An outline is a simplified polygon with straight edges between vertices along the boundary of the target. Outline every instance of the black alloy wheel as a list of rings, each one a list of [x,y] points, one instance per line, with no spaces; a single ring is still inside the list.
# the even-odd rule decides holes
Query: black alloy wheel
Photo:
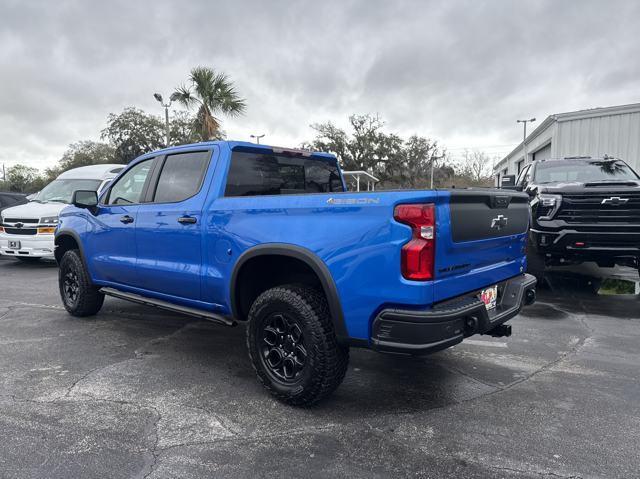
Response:
[[[76,304],[78,299],[79,290],[80,286],[79,287],[78,273],[74,269],[74,265],[68,265],[63,273],[63,287],[62,287],[64,298],[65,303],[72,305]]]
[[[300,326],[293,317],[282,313],[273,313],[264,320],[260,338],[261,348],[260,358],[268,372],[276,379],[286,384],[292,384],[299,378],[305,367],[307,360],[307,351],[305,346],[304,335]]]

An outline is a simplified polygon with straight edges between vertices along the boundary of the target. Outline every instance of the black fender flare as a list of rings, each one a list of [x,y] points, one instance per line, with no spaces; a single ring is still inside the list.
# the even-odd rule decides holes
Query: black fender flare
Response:
[[[258,256],[271,255],[287,256],[302,261],[311,268],[319,279],[328,303],[335,332],[340,343],[349,342],[349,336],[346,327],[338,293],[334,280],[327,266],[319,257],[309,250],[299,246],[283,243],[272,243],[253,247],[242,253],[236,262],[231,276],[230,289],[231,308],[233,317],[238,318],[236,287],[239,271],[247,261]]]
[[[64,229],[56,232],[54,239],[54,257],[56,258],[56,262],[59,262],[55,254],[55,250],[58,246],[58,241],[60,237],[67,236],[72,237],[78,246],[81,258],[86,271],[89,271],[87,265],[84,252],[83,244],[79,236],[75,231],[68,229]]]

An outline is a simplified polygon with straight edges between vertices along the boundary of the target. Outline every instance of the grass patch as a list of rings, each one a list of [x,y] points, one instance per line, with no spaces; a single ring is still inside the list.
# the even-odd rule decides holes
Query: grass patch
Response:
[[[635,294],[635,289],[636,283],[632,281],[625,280],[619,279],[604,279],[598,292],[598,293],[604,295]]]

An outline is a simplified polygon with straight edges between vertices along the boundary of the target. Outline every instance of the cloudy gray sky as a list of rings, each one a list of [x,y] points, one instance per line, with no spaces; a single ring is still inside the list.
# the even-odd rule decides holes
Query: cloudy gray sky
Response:
[[[509,152],[522,136],[515,119],[536,116],[540,122],[551,113],[640,101],[640,2],[603,0],[497,1],[257,1],[22,1],[0,0],[0,162],[10,165],[24,163],[41,168],[54,164],[69,143],[84,139],[98,139],[107,114],[131,105],[161,114],[152,94],[155,90],[167,94],[185,80],[192,65],[209,65],[230,75],[249,105],[245,116],[223,122],[230,139],[248,139],[250,133],[265,133],[268,143],[292,147],[313,136],[308,124],[330,120],[343,125],[350,113],[377,113],[386,120],[388,129],[401,134],[418,133],[438,140],[456,155],[466,148],[477,148],[499,156]]]

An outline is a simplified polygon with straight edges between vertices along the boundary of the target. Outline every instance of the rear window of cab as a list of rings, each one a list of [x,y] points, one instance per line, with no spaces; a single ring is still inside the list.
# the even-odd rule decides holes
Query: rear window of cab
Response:
[[[337,164],[335,160],[320,158],[283,155],[272,153],[262,153],[235,151],[232,154],[225,192],[226,197],[314,193],[343,192],[344,188]]]

